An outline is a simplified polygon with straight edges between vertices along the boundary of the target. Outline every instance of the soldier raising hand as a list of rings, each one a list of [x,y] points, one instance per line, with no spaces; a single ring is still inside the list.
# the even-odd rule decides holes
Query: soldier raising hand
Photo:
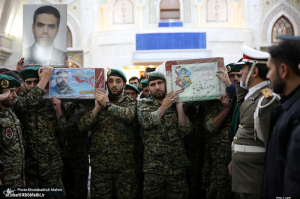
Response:
[[[144,179],[144,183],[143,198],[188,198],[189,194],[189,189],[186,180],[186,175],[187,157],[183,142],[183,138],[192,130],[192,124],[183,111],[183,103],[174,104],[178,101],[178,95],[172,91],[166,95],[166,89],[165,76],[160,72],[156,71],[149,74],[147,78],[149,87],[152,97],[150,98],[143,98],[138,103],[138,117],[141,127],[141,133],[144,145],[143,167]]]

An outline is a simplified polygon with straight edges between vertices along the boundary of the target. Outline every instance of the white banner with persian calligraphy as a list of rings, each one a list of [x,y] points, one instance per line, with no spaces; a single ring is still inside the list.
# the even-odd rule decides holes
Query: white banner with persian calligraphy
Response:
[[[172,64],[167,71],[166,75],[167,85],[167,92],[173,90],[179,94],[179,102],[188,101],[194,101],[211,100],[218,99],[220,95],[226,95],[226,86],[216,75],[219,68],[223,69],[218,62],[213,60],[213,62],[209,62],[201,63],[201,61],[197,63],[180,64],[176,63]]]

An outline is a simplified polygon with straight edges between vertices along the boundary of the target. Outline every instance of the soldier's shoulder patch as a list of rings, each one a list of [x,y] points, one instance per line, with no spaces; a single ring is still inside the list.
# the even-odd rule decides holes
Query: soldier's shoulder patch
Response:
[[[264,88],[266,89],[262,89],[261,92],[265,98],[273,97],[274,96],[272,92],[269,88]]]
[[[9,127],[7,128],[6,129],[6,136],[9,140],[10,139],[13,137],[13,132],[11,128]]]

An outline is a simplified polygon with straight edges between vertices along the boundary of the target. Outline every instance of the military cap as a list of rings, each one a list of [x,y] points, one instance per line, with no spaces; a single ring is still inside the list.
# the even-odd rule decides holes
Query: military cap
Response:
[[[19,77],[21,77],[23,80],[24,81],[29,78],[39,78],[38,72],[39,68],[40,67],[28,67],[22,70],[18,73]]]
[[[287,40],[293,41],[297,41],[300,42],[300,36],[288,35],[280,35],[275,37],[278,39]]]
[[[21,83],[20,77],[18,76],[19,75],[14,72],[16,71],[5,71],[7,72],[3,72],[2,75],[7,75],[12,77],[16,79]]]
[[[123,82],[127,82],[126,76],[125,75],[121,70],[117,69],[110,69],[107,73],[107,77],[112,76],[117,76],[123,79],[125,81]]]
[[[0,73],[6,72],[7,71],[11,71],[9,69],[5,68],[0,68]]]
[[[243,53],[243,57],[242,61],[235,64],[233,64],[242,67],[242,65],[249,64],[251,64],[247,77],[242,81],[245,81],[245,86],[248,87],[248,83],[251,75],[254,69],[257,64],[266,65],[269,57],[271,55],[268,53],[264,52],[250,48],[245,45],[243,45],[241,46],[241,50]]]
[[[241,68],[238,66],[234,64],[236,63],[231,63],[227,65],[226,64],[227,71],[228,73],[235,72],[240,72]]]
[[[139,94],[140,92],[136,86],[131,84],[126,84],[125,89],[126,90],[132,90]]]
[[[158,71],[153,71],[155,72],[152,72],[147,75],[147,80],[149,85],[150,80],[151,81],[155,81],[153,80],[161,79],[165,81],[166,81],[164,74]]]
[[[140,84],[142,88],[146,88],[148,85],[148,81],[147,80],[143,80],[143,82],[142,80]]]
[[[241,66],[250,63],[254,63],[255,61],[255,65],[258,64],[266,64],[270,55],[269,53],[264,52],[250,48],[245,45],[243,45],[241,46],[241,50],[243,53],[243,60],[240,62],[233,64],[235,65],[239,65]]]
[[[10,76],[6,75],[0,75],[0,87],[1,89],[12,88],[18,87],[20,86],[20,82],[16,79]]]

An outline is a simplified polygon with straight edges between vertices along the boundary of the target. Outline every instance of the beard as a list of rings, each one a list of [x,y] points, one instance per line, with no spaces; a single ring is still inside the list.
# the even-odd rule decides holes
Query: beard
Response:
[[[153,94],[150,90],[151,93],[151,96],[155,99],[164,99],[165,97],[165,92],[162,91],[162,90],[158,90],[162,92],[162,94],[158,94],[158,95],[154,92]]]
[[[121,95],[122,95],[123,89],[123,88],[117,91],[117,93],[113,93],[110,89],[111,88],[108,88],[109,94],[110,96],[117,97]]]
[[[286,85],[284,81],[280,78],[277,76],[277,78],[272,82],[273,88],[273,90],[275,93],[282,94]]]
[[[60,90],[62,90],[68,87],[68,85],[64,80],[63,82],[59,83],[56,84],[57,88]],[[65,84],[62,83],[64,82]]]

